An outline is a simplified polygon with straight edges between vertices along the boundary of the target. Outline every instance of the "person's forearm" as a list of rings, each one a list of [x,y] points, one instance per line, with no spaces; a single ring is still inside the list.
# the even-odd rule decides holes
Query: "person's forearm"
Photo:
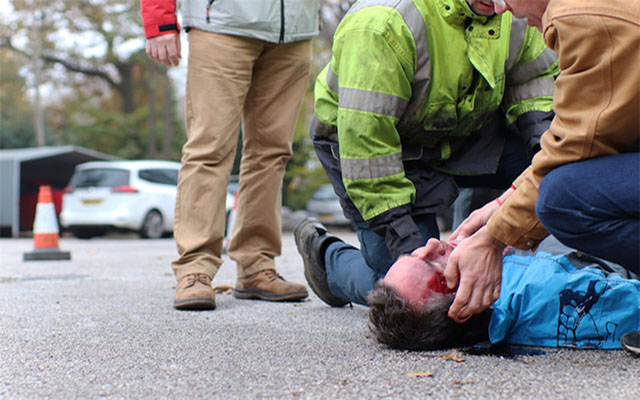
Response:
[[[508,189],[501,195],[497,198],[496,199],[499,205],[505,204],[503,203],[513,194],[516,189],[517,188],[513,185]]]
[[[632,149],[639,137],[630,134],[628,127],[637,126],[637,106],[634,114],[633,108],[638,104],[638,91],[629,89],[638,86],[638,73],[631,73],[635,66],[627,53],[619,50],[619,43],[608,41],[584,41],[584,34],[598,32],[604,37],[608,34],[607,25],[615,26],[623,37],[637,37],[638,33],[631,25],[594,16],[573,16],[555,18],[546,31],[545,36],[550,46],[561,55],[559,62],[562,72],[557,79],[554,102],[556,116],[547,132],[541,138],[541,149],[533,159],[531,167],[518,178],[517,190],[510,198],[490,219],[487,226],[492,235],[503,242],[521,249],[534,249],[548,234],[537,218],[535,210],[539,187],[544,177],[551,171],[563,165],[583,160],[617,153],[626,148]],[[621,69],[614,80],[600,79],[614,69],[613,65]],[[584,55],[607,54],[612,56],[595,58]]]
[[[146,38],[152,38],[163,34],[179,32],[179,27],[176,15],[176,0],[140,0],[141,15]]]

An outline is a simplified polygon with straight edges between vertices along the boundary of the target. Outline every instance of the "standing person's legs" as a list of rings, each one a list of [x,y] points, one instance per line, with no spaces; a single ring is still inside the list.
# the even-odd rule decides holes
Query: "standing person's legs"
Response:
[[[242,108],[249,88],[254,61],[261,49],[245,39],[235,36],[223,35],[192,29],[189,34],[189,56],[185,104],[186,110],[187,141],[183,148],[182,165],[179,175],[174,228],[175,237],[180,257],[173,262],[173,270],[178,281],[188,274],[198,273],[213,278],[222,263],[221,254],[224,233],[226,189],[235,153]]]
[[[587,160],[564,165],[551,171],[541,182],[536,208],[536,213],[543,226],[562,243],[568,246],[619,264],[631,271],[636,273],[640,272],[640,153],[628,153]]]
[[[327,248],[324,258],[329,288],[332,294],[348,301],[363,305],[367,305],[366,299],[369,292],[379,279],[383,279],[393,262],[383,237],[370,230],[365,223],[359,223],[357,231],[358,238],[361,247],[360,251],[352,246],[343,242],[333,242]],[[439,238],[439,232],[435,214],[426,214],[419,217],[413,217],[426,243],[430,237]]]
[[[238,278],[243,278],[264,270],[275,268],[274,257],[281,255],[281,221],[282,183],[286,165],[292,153],[292,141],[297,118],[308,81],[311,53],[310,40],[287,44],[272,44],[255,40],[263,45],[263,50],[255,64],[251,86],[245,103],[243,119],[243,150],[239,180],[238,209],[228,253],[238,266]]]

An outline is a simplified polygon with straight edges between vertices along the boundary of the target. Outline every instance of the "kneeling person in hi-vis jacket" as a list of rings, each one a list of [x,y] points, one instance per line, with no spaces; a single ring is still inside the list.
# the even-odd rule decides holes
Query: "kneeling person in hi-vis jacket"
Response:
[[[318,222],[306,220],[295,230],[298,248],[305,262],[307,281],[318,296],[329,305],[340,306],[350,302],[365,304],[368,293],[399,256],[424,245],[430,237],[440,237],[435,211],[451,206],[458,193],[458,187],[488,187],[504,189],[529,165],[530,157],[538,151],[540,135],[548,128],[553,115],[553,80],[558,71],[555,53],[545,47],[541,33],[510,14],[496,15],[490,1],[468,0],[364,0],[356,3],[342,20],[335,34],[331,61],[318,76],[315,88],[315,119],[312,133],[315,150],[341,202],[345,214],[355,225],[361,247],[357,249],[332,236]]]

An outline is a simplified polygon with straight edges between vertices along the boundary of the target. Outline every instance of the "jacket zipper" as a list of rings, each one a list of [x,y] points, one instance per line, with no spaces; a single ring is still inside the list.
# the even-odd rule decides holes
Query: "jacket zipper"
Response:
[[[208,25],[210,22],[210,8],[212,4],[213,4],[215,0],[209,0],[206,9],[206,21]]]
[[[284,2],[284,0],[280,0],[281,8],[281,27],[280,32],[279,43],[283,43],[284,42],[285,24]]]

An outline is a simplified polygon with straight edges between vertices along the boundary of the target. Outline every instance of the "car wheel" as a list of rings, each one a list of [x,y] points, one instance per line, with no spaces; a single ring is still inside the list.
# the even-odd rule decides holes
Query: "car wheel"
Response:
[[[161,214],[155,210],[151,210],[146,216],[142,225],[140,232],[140,236],[143,238],[156,239],[161,238],[164,232],[164,227],[163,218]]]
[[[73,236],[80,239],[90,239],[94,237],[103,236],[107,231],[103,229],[93,228],[71,228],[69,229]]]

